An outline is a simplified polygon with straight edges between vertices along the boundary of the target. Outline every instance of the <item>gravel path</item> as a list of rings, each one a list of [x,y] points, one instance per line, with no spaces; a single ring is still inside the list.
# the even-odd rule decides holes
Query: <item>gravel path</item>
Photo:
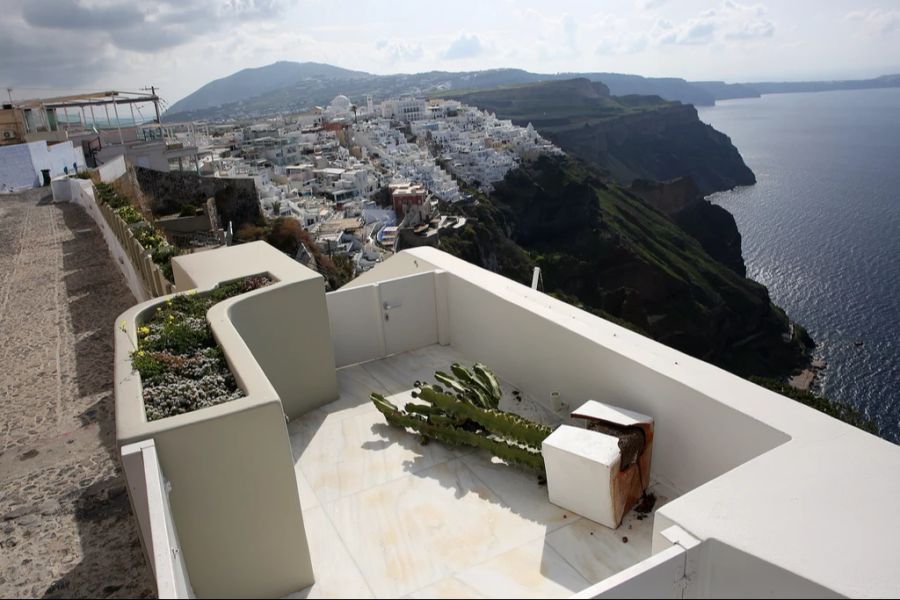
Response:
[[[76,205],[49,203],[49,188],[0,197],[0,597],[152,597],[153,584],[140,545],[115,450],[112,335],[116,317],[135,302],[112,260],[93,220]]]

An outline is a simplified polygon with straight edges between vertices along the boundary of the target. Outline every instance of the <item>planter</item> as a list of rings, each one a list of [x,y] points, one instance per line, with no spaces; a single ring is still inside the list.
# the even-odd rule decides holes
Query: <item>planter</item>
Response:
[[[198,596],[283,596],[314,583],[285,415],[297,415],[337,396],[333,359],[330,371],[314,363],[325,383],[313,388],[326,390],[315,396],[286,397],[300,384],[291,381],[293,387],[271,382],[271,373],[280,373],[285,350],[296,338],[247,339],[245,333],[259,320],[273,320],[272,306],[315,306],[314,291],[320,295],[324,314],[308,316],[329,323],[324,308],[324,284],[320,276],[285,257],[289,264],[279,261],[280,252],[263,243],[264,248],[251,248],[247,245],[177,258],[186,259],[177,268],[182,277],[191,275],[204,282],[194,287],[200,295],[210,291],[219,283],[266,271],[277,281],[266,287],[218,303],[207,311],[207,320],[244,397],[194,411],[150,421],[146,418],[140,377],[132,368],[130,354],[135,347],[138,328],[172,296],[163,296],[135,306],[121,316],[117,327],[115,364],[117,441],[120,446],[149,439],[154,440],[162,472],[171,487],[169,499],[191,584]],[[218,270],[199,264],[195,257],[214,260]],[[130,492],[135,491],[132,483],[140,474],[126,473]],[[303,323],[302,313],[293,316],[293,321]],[[260,343],[267,342],[269,353],[260,350]],[[304,371],[294,365],[293,376]],[[335,381],[329,396],[328,380]]]

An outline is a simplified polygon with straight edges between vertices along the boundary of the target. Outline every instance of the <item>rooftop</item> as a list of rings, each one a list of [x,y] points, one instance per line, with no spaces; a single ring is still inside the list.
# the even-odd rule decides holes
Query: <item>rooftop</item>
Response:
[[[137,517],[161,587],[181,596],[217,594],[327,596],[642,597],[646,596],[875,597],[893,595],[900,587],[895,539],[900,536],[900,515],[870,506],[900,499],[900,450],[897,446],[553,298],[428,247],[399,252],[339,290],[325,295],[320,277],[260,242],[173,260],[177,287],[187,290],[267,270],[278,282],[213,306],[208,321],[246,398],[153,422],[144,422],[139,382],[124,364],[131,348],[127,331],[117,332],[117,421],[121,443],[141,442],[145,468],[125,472],[141,474],[162,517]],[[590,398],[654,418],[650,482],[660,501],[644,519],[631,513],[618,529],[609,529],[551,504],[535,477],[479,452],[421,440],[413,433],[389,427],[368,399],[371,392],[383,393],[403,405],[416,381],[428,380],[454,362],[487,364],[503,382],[505,408],[549,424],[559,424],[568,411],[553,412],[551,396],[574,408]],[[123,314],[132,331],[152,302]]]
[[[368,397],[372,391],[382,391],[397,404],[409,402],[412,381],[433,379],[435,370],[447,370],[452,362],[473,363],[450,346],[431,345],[417,350],[338,369],[339,399],[289,424],[301,502],[316,579],[315,585],[294,597],[399,597],[404,595],[450,597],[566,597],[651,556],[652,519],[638,520],[633,512],[618,530],[611,530],[548,503],[546,490],[533,474],[511,468],[482,451],[450,447],[434,442],[423,445],[416,437],[387,425]],[[512,386],[503,381],[504,403],[500,407],[549,424],[558,424],[560,419],[525,392],[522,402],[513,401]],[[674,494],[662,484],[653,483],[659,506]]]

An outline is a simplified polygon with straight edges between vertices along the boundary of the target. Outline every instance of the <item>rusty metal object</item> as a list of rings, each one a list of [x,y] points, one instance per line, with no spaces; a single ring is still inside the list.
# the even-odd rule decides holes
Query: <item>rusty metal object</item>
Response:
[[[621,455],[619,471],[613,474],[611,484],[614,513],[616,524],[620,524],[623,516],[640,501],[650,483],[650,472],[654,431],[654,424],[651,418],[594,401],[588,401],[570,415],[575,418],[585,419],[587,429],[595,431],[618,438],[618,443]]]

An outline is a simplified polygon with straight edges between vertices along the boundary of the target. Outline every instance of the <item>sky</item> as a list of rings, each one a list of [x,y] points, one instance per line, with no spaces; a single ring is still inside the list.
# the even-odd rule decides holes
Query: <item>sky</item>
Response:
[[[865,78],[900,71],[900,3],[895,0],[748,0],[549,0],[455,0],[451,2],[332,0],[3,0],[0,24],[0,84],[16,98],[42,97],[104,89],[131,91],[154,84],[169,105],[212,80],[245,68],[262,66],[279,60],[312,61],[380,74],[434,70],[460,71],[512,67],[543,73],[603,71],[738,82]]]

